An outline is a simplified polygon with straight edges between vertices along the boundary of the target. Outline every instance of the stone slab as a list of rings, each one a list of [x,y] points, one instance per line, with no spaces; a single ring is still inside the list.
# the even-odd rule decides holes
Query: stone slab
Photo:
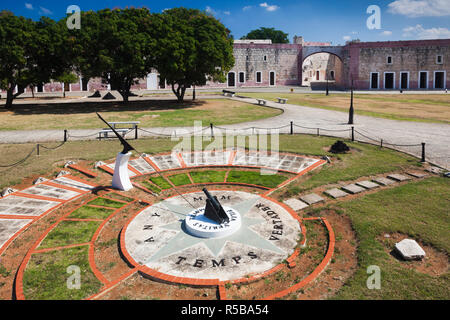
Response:
[[[379,184],[383,186],[387,186],[391,185],[395,183],[395,181],[384,177],[379,177],[381,178],[376,178],[372,180]]]
[[[291,198],[293,199],[289,199],[283,202],[289,206],[295,211],[299,211],[304,209],[308,207],[309,205],[306,203],[295,198]]]
[[[68,177],[64,176],[53,180],[50,182],[73,188],[78,189],[81,191],[90,191],[94,189],[95,189],[95,187],[79,181],[71,179]]]
[[[5,198],[0,199],[0,215],[8,215],[31,216],[35,217],[40,216],[47,211],[55,208],[60,205],[60,202],[43,200],[35,199],[19,196],[12,195]]]
[[[357,194],[366,191],[366,189],[359,186],[355,184],[352,184],[344,186],[343,185],[342,189],[347,192],[353,194]]]
[[[378,188],[380,185],[370,181],[360,181],[362,182],[358,182],[355,184],[366,189],[370,189],[369,190]]]
[[[335,199],[336,199],[348,196],[349,195],[348,193],[341,190],[337,188],[333,188],[335,189],[331,189],[324,192],[327,195]]]
[[[423,259],[426,254],[425,252],[415,240],[409,239],[404,239],[404,240],[400,242],[395,245],[395,248],[400,255],[406,260],[419,260]]]
[[[411,180],[411,178],[407,176],[399,174],[392,174],[387,177],[396,181],[401,182]]]
[[[427,176],[429,176],[425,173],[421,172],[417,172],[413,171],[414,172],[407,172],[407,174],[413,177],[418,178],[423,178]]]
[[[310,205],[318,203],[323,202],[326,200],[320,196],[316,194],[310,194],[308,195],[307,195],[300,197],[300,201],[301,200],[306,203]]]
[[[31,219],[0,219],[0,248],[11,238],[20,230],[30,222],[33,220]]]

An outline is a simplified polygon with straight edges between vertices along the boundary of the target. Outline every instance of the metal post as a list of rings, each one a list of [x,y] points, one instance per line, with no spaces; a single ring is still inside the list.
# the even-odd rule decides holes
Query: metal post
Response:
[[[40,156],[40,146],[41,145],[37,144],[37,156]]]
[[[294,123],[295,122],[291,121],[291,125],[290,134],[293,135],[294,135]]]
[[[352,76],[351,85],[351,103],[349,113],[349,122],[348,124],[350,125],[354,124],[354,106],[353,102],[354,98],[353,87],[353,78]]]
[[[135,125],[135,140],[138,140],[138,125]]]
[[[67,142],[68,135],[68,131],[66,130],[64,130],[64,142]]]
[[[214,138],[214,127],[213,123],[210,124],[211,132],[211,137]]]
[[[353,126],[352,128],[352,142],[356,141],[355,140],[355,131]]]
[[[427,143],[422,143],[422,157],[421,161],[422,163],[426,162],[425,148],[426,144]]]
[[[320,136],[320,128],[317,128],[317,136]]]
[[[381,148],[383,148],[383,139],[381,139]]]

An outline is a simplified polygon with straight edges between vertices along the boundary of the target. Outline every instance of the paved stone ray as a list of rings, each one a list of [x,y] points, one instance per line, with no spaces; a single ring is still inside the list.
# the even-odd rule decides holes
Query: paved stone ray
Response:
[[[37,185],[29,188],[22,191],[21,192],[25,194],[35,195],[48,197],[49,198],[53,198],[63,200],[68,200],[81,195],[81,194],[82,193],[69,190],[63,188],[59,188],[43,184],[39,184]]]
[[[60,202],[44,200],[36,199],[29,198],[21,196],[12,195],[5,198],[0,199],[0,215],[6,215],[29,216],[36,217],[40,216],[44,213],[60,205]]]
[[[95,187],[89,184],[78,181],[79,180],[70,179],[70,176],[64,176],[50,181],[54,183],[80,190],[81,191],[92,191]]]
[[[16,233],[32,221],[34,221],[31,219],[0,219],[0,250],[4,246],[7,241],[16,235]]]

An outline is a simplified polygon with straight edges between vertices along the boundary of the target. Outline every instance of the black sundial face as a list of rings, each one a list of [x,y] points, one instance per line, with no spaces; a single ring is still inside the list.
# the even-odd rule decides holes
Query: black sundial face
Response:
[[[291,255],[294,251],[301,232],[300,224],[289,212],[286,208],[275,202],[262,196],[240,191],[211,191],[212,195],[217,197],[223,207],[240,217],[240,227],[227,234],[213,238],[208,238],[194,235],[186,227],[186,223],[205,209],[206,197],[203,192],[197,192],[171,198],[146,208],[133,219],[126,228],[123,246],[136,265],[144,266],[162,273],[177,277],[229,280],[242,278],[250,274],[261,273],[269,270]],[[197,210],[188,205],[183,197],[187,199]],[[208,229],[204,224],[198,229]]]

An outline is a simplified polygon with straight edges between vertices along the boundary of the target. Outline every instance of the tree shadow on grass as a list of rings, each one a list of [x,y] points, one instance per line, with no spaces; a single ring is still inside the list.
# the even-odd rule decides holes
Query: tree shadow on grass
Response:
[[[207,102],[201,100],[191,101],[188,100],[184,102],[180,103],[175,100],[163,100],[159,101],[151,100],[145,101],[130,101],[124,104],[122,101],[102,102],[93,102],[87,101],[79,102],[28,104],[14,104],[11,110],[0,108],[0,115],[4,112],[14,112],[15,115],[19,115],[64,114],[87,114],[97,112],[105,113],[112,112],[129,111],[133,112],[146,111],[169,111],[199,107],[205,104]]]

